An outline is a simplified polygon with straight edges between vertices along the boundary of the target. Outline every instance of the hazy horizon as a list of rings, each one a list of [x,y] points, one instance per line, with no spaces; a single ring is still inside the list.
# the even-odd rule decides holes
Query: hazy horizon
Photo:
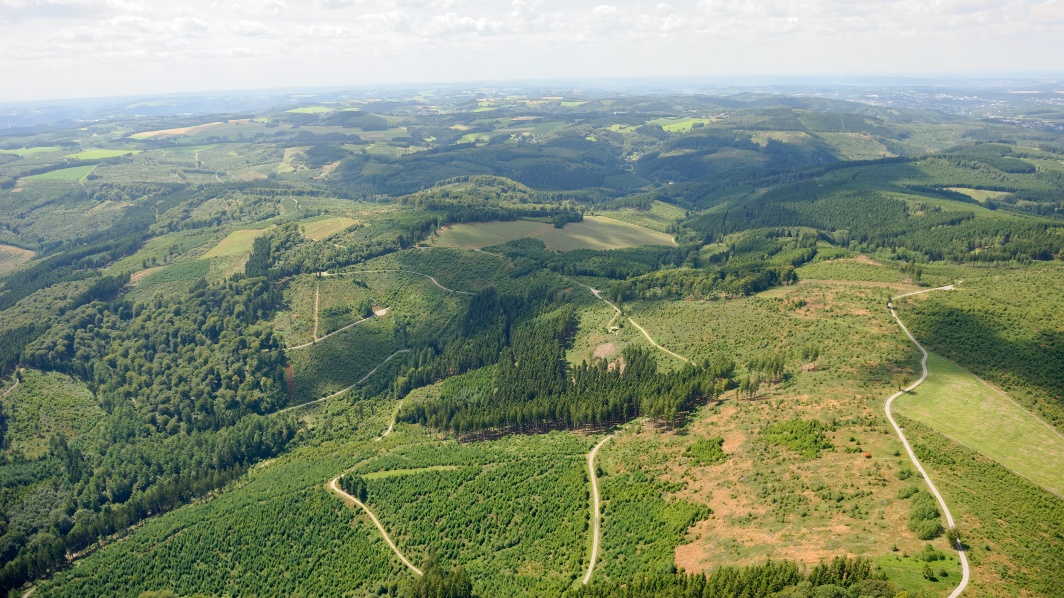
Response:
[[[838,0],[787,1],[711,0],[663,3],[453,0],[245,0],[226,4],[202,0],[174,7],[133,0],[0,0],[0,75],[7,83],[0,91],[0,102],[290,88],[318,88],[543,80],[672,78],[687,79],[743,77],[970,77],[1035,76],[1058,72],[1064,36],[1064,0],[849,2]]]

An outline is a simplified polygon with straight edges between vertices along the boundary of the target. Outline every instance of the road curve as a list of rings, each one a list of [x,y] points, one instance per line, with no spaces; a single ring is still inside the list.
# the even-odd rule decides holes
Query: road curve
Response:
[[[391,434],[393,430],[395,424],[404,399],[399,401],[393,413],[388,427],[379,437],[375,438],[375,441],[381,441],[385,437]]]
[[[885,411],[888,419],[900,438],[910,459],[919,471],[931,491],[936,498],[945,516],[949,527],[954,529],[955,523],[944,499],[937,489],[917,458],[910,444],[892,415],[892,404],[894,400],[912,390],[924,382],[928,375],[927,363],[928,353],[916,339],[902,322],[894,310],[893,305],[893,300],[906,296],[941,290],[954,290],[953,284],[948,286],[909,293],[893,297],[888,305],[889,311],[906,335],[922,352],[922,358],[921,362],[922,374],[920,378],[908,387],[890,396],[885,403]],[[960,583],[948,598],[956,598],[962,594],[970,580],[970,568],[960,541],[956,546],[962,567],[962,578]]]
[[[5,397],[18,387],[20,382],[18,378],[16,376],[15,381],[15,383],[2,394],[0,394],[0,399],[4,398]]]
[[[597,477],[594,465],[594,460],[597,453],[604,443],[614,436],[611,434],[604,438],[597,444],[593,448],[588,455],[588,461],[589,477],[591,481],[592,491],[593,533],[591,554],[587,572],[584,577],[582,584],[587,585],[591,577],[597,560],[600,540],[600,498],[597,481]]]
[[[629,316],[628,321],[643,334],[644,337],[655,347],[671,356],[687,363],[692,364],[690,360],[665,348],[656,342],[646,330],[637,323]],[[616,317],[623,314],[622,310],[614,304],[601,296],[601,291],[590,287],[579,282],[565,277],[562,278],[586,288],[597,298],[604,302],[614,309],[617,313],[607,326],[611,326]]]
[[[339,475],[331,480],[328,486],[330,490],[342,497],[353,502],[357,506],[361,508],[370,518],[379,531],[382,537],[391,549],[406,566],[419,576],[423,575],[422,571],[416,567],[401,553],[387,533],[384,528],[375,515],[369,508],[355,497],[349,494],[338,485]]]
[[[315,315],[315,339],[309,342],[299,345],[287,348],[287,350],[296,350],[308,347],[359,324],[363,323],[375,317],[382,317],[388,313],[388,308],[375,311],[371,316],[362,319],[338,329],[317,339],[317,315]]]

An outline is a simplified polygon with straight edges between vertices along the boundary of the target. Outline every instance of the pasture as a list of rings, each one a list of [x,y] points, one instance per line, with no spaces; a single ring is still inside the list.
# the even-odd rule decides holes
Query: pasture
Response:
[[[63,181],[68,182],[83,181],[95,169],[96,165],[89,165],[55,170],[31,176],[25,177],[26,180],[45,181]]]
[[[245,229],[233,231],[221,241],[202,256],[202,259],[207,259],[226,256],[233,256],[243,254],[249,254],[252,250],[254,239],[266,233],[267,229]]]
[[[928,358],[929,375],[923,385],[896,400],[894,404],[897,411],[998,462],[1011,470],[1059,496],[1064,496],[1064,437],[1001,392],[945,358],[933,353]]]
[[[0,245],[0,276],[14,270],[24,263],[32,259],[35,252],[28,250],[8,245]]]
[[[322,240],[338,233],[359,222],[355,219],[344,217],[328,217],[326,218],[306,221],[300,225],[304,236],[313,240]]]

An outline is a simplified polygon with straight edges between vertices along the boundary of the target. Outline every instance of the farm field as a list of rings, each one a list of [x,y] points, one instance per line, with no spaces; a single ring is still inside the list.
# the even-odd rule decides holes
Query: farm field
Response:
[[[670,235],[641,226],[601,216],[586,216],[583,221],[566,224],[564,228],[558,229],[547,223],[519,221],[458,224],[451,225],[441,231],[433,242],[433,246],[474,249],[500,244],[520,238],[532,237],[543,241],[549,251],[571,251],[579,249],[605,250],[648,245],[672,245],[673,241]]]
[[[955,441],[979,452],[1058,496],[1064,496],[1064,436],[1020,406],[1003,393],[993,388],[953,363],[932,353],[928,360],[929,376],[923,385],[894,402],[895,408],[899,413],[920,422]]]
[[[463,223],[450,225],[440,230],[433,242],[433,246],[469,249],[479,249],[483,247],[504,243],[511,240],[528,237],[545,231],[553,227],[547,223],[518,220],[517,221],[478,223]]]
[[[357,220],[345,217],[329,217],[323,219],[304,221],[301,226],[304,236],[314,240],[322,240],[342,231],[358,222]]]
[[[34,256],[34,252],[24,249],[8,245],[0,245],[0,275],[4,274],[18,268],[19,266],[28,261]]]
[[[253,229],[237,230],[232,232],[221,241],[202,256],[202,259],[208,259],[218,257],[224,257],[248,254],[252,251],[252,246],[255,239],[267,233],[268,229],[265,228],[261,229]]]

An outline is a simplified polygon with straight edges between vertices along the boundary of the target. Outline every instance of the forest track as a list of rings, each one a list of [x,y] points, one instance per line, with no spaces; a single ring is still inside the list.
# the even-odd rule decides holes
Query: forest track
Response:
[[[388,427],[380,436],[375,439],[375,441],[381,441],[385,437],[391,434],[393,430],[395,424],[400,410],[403,402],[406,399],[401,399],[396,406],[394,410]]]
[[[289,350],[296,350],[305,348],[311,346],[332,336],[376,317],[382,317],[388,313],[388,307],[374,312],[371,316],[361,319],[351,324],[345,326],[312,341],[299,345],[286,348]],[[315,324],[315,329],[314,336],[317,337],[317,301],[316,301]]]
[[[15,379],[15,383],[9,388],[0,395],[0,399],[7,397],[10,393],[18,387],[21,381],[16,377]]]
[[[627,319],[635,328],[639,330],[642,334],[654,347],[671,356],[692,365],[692,361],[664,347],[656,342],[647,331],[630,317]],[[624,314],[618,306],[601,296],[601,291],[566,277],[562,277],[567,280],[588,289],[594,296],[614,309],[617,313],[606,326],[610,327],[617,317]]]
[[[594,462],[595,457],[600,448],[615,434],[610,434],[604,438],[589,452],[587,461],[592,489],[592,509],[593,517],[592,546],[590,559],[587,572],[584,577],[582,582],[584,585],[588,584],[593,573],[598,556],[600,541],[600,529],[601,525],[600,506],[600,495],[597,482],[597,477]]]
[[[406,349],[402,349],[395,352],[375,367],[361,379],[355,383],[345,388],[326,396],[315,400],[292,406],[279,410],[273,413],[281,413],[301,408],[339,396],[351,390],[366,380],[375,373],[378,369],[384,365],[397,355],[401,353],[408,353],[412,350]]]
[[[315,289],[314,321],[314,327],[311,344],[312,344],[318,340],[319,330],[319,310],[320,288],[320,282],[317,282]]]
[[[954,285],[947,286],[908,293],[891,298],[887,308],[911,342],[919,348],[922,354],[921,364],[922,374],[918,380],[906,388],[890,396],[885,403],[885,411],[888,419],[901,440],[907,453],[938,502],[946,518],[949,528],[955,528],[955,523],[944,499],[917,458],[910,444],[892,415],[892,403],[899,397],[911,391],[923,383],[929,373],[927,366],[928,352],[915,338],[900,319],[894,310],[893,301],[903,297],[935,291],[946,290],[955,290]],[[962,542],[959,539],[954,548],[957,550],[962,567],[962,579],[956,589],[950,594],[948,598],[956,598],[961,595],[966,588],[970,580],[971,573]]]
[[[422,576],[422,571],[413,565],[399,550],[375,515],[368,507],[355,497],[349,494],[338,485],[339,475],[330,481],[328,485],[329,489],[344,499],[350,501],[364,511],[370,518],[387,544],[403,563],[417,575]]]

